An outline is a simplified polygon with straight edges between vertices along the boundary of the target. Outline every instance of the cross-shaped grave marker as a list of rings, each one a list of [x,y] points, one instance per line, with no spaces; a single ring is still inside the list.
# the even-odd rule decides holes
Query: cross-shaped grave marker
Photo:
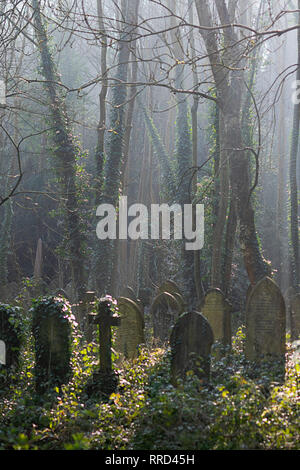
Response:
[[[115,376],[112,369],[111,346],[111,327],[120,325],[120,317],[112,312],[110,299],[105,298],[99,299],[98,312],[89,314],[89,322],[93,324],[99,325],[99,346],[100,364],[99,373],[95,375],[101,382],[101,389],[102,387],[104,392],[106,388],[110,393],[114,389],[115,381]]]

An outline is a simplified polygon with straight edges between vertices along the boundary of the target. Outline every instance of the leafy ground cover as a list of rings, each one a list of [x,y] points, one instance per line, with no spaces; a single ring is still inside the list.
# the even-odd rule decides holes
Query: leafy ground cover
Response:
[[[292,345],[288,343],[285,380],[279,381],[269,368],[260,370],[253,374],[253,370],[245,360],[242,351],[244,336],[240,328],[234,338],[232,351],[222,360],[212,359],[210,384],[202,384],[192,371],[188,372],[186,379],[175,389],[170,383],[170,350],[160,348],[152,349],[142,348],[138,359],[133,362],[116,362],[119,376],[119,388],[106,399],[86,394],[88,379],[97,367],[98,352],[96,343],[85,343],[79,334],[74,336],[72,360],[73,376],[69,383],[59,389],[55,388],[42,397],[35,392],[33,370],[34,356],[31,338],[23,351],[21,368],[17,375],[10,375],[10,385],[0,395],[0,449],[29,450],[72,450],[76,449],[91,450],[207,450],[274,449],[295,450],[300,448],[299,431],[299,381],[300,365],[294,360]]]
[[[98,364],[98,348],[96,343],[86,343],[80,333],[74,327],[71,359],[72,363],[72,379],[60,388],[53,388],[42,396],[36,392],[34,372],[34,341],[31,333],[30,312],[22,318],[23,335],[26,340],[23,347],[20,367],[17,373],[6,374],[4,370],[0,370],[0,450],[208,450],[273,449],[296,450],[300,448],[299,391],[300,364],[291,343],[287,341],[286,370],[284,380],[280,380],[276,367],[254,367],[245,360],[243,353],[244,333],[240,327],[233,339],[233,348],[219,361],[212,355],[210,384],[202,383],[191,370],[186,377],[175,389],[170,382],[170,349],[142,347],[138,359],[132,362],[121,361],[115,353],[113,358],[119,378],[119,388],[107,398],[88,394],[89,381]]]

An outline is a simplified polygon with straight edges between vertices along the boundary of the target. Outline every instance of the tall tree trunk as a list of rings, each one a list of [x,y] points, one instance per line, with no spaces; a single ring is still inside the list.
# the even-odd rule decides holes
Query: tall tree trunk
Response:
[[[237,223],[236,211],[234,202],[231,195],[230,207],[228,217],[224,247],[224,261],[223,278],[222,289],[225,295],[229,294],[231,277],[234,248],[236,235]]]
[[[283,87],[279,105],[278,128],[278,162],[276,162],[278,167],[277,188],[276,219],[275,231],[277,240],[275,257],[278,276],[278,284],[280,285],[282,292],[285,292],[290,285],[290,276],[291,272],[289,252],[287,241],[289,239],[288,206],[287,190],[288,182],[288,164],[286,117],[285,113],[286,93],[285,88]],[[281,47],[280,52],[278,73],[285,69],[285,58],[287,50],[286,41]]]
[[[176,97],[177,103],[176,134],[176,155],[177,177],[178,186],[176,200],[183,208],[185,204],[191,204],[192,202],[195,178],[193,174],[193,143],[190,129],[188,105],[186,96]],[[182,64],[184,58],[183,53],[184,45],[179,28],[175,29],[177,19],[172,15],[170,19],[170,31],[171,43],[170,47],[173,51],[174,59],[178,61],[175,70],[175,86],[179,89],[184,88],[185,74],[185,68]],[[195,258],[193,251],[187,251],[182,243],[182,282],[190,308],[193,308],[197,295],[194,274],[195,274],[194,263]],[[173,3],[169,0],[169,9],[173,8],[174,13],[176,14]]]
[[[107,156],[104,174],[104,182],[101,203],[112,204],[115,208],[118,202],[121,180],[122,160],[124,156],[125,107],[127,95],[127,79],[131,42],[135,40],[139,0],[122,0],[121,9],[122,17],[122,21],[124,28],[120,35],[119,44],[117,73],[112,91],[112,109],[110,125],[111,127],[110,138],[107,151]],[[111,292],[113,280],[114,267],[117,260],[114,248],[115,244],[111,240],[107,239],[101,241],[101,257],[97,261],[97,278],[98,288],[103,293]]]
[[[78,293],[79,297],[84,289],[85,280],[84,271],[83,238],[80,228],[80,217],[77,197],[76,180],[76,161],[78,153],[76,146],[72,139],[69,124],[69,120],[64,99],[59,89],[59,80],[53,58],[50,52],[46,30],[42,18],[40,7],[40,2],[37,0],[32,0],[32,4],[34,12],[34,18],[35,32],[41,56],[42,72],[45,79],[45,85],[49,100],[50,109],[54,128],[54,140],[56,145],[55,154],[57,158],[57,171],[64,194],[65,204],[65,209],[66,229],[68,240],[73,287],[74,293]]]
[[[101,55],[100,59],[101,65],[102,85],[100,94],[99,95],[99,105],[100,115],[98,129],[98,136],[96,152],[96,167],[97,171],[96,186],[96,202],[99,202],[101,195],[103,180],[103,172],[105,156],[105,144],[106,122],[106,100],[108,89],[108,81],[107,58],[107,39],[104,22],[104,16],[102,0],[97,0],[97,8],[99,31],[101,34]]]
[[[223,273],[222,269],[224,246],[224,235],[226,231],[226,220],[229,201],[229,169],[228,165],[229,161],[229,153],[227,149],[229,148],[230,144],[226,138],[227,135],[225,129],[225,125],[223,113],[220,113],[219,132],[220,141],[224,145],[223,149],[221,144],[219,156],[219,191],[220,197],[218,203],[217,218],[214,226],[213,237],[212,262],[211,269],[211,287],[222,288],[223,280],[222,281]]]
[[[292,257],[293,279],[294,285],[297,286],[300,282],[300,269],[299,246],[299,233],[298,210],[298,198],[297,175],[297,163],[298,157],[299,135],[300,113],[300,106],[299,102],[294,104],[293,124],[290,157],[290,169],[289,173],[290,185],[290,227],[292,247]],[[298,27],[297,32],[298,60],[297,79],[299,82],[300,78],[300,30]],[[300,0],[298,0],[298,8],[300,11]],[[300,20],[300,12],[299,14],[299,22]]]
[[[174,170],[169,156],[159,133],[154,123],[152,118],[149,114],[149,112],[141,102],[139,102],[139,105],[143,111],[145,122],[149,137],[153,147],[153,152],[155,157],[160,165],[163,183],[163,192],[166,198],[167,199],[173,201],[176,193],[175,171]]]
[[[132,42],[131,49],[131,53],[130,57],[132,62],[130,82],[132,83],[128,95],[128,106],[126,116],[126,120],[124,136],[122,171],[122,194],[127,196],[128,186],[128,177],[130,154],[129,156],[132,126],[135,104],[135,99],[137,90],[137,86],[135,84],[137,80],[138,66],[138,62],[136,58],[136,42]],[[119,289],[123,285],[124,273],[127,263],[121,268],[121,262],[127,259],[128,245],[128,240],[116,240],[115,245],[117,260],[114,267],[114,272],[112,284],[112,291],[118,295]]]
[[[224,127],[224,131],[221,146],[222,152],[225,152],[226,159],[229,163],[230,179],[232,193],[236,206],[236,212],[240,225],[240,239],[245,265],[250,282],[254,284],[266,274],[266,267],[259,248],[252,205],[250,195],[251,182],[249,168],[249,159],[244,147],[241,131],[241,115],[243,74],[239,67],[242,55],[238,45],[238,39],[235,35],[233,28],[227,28],[223,33],[225,51],[221,58],[219,51],[217,35],[214,30],[200,30],[208,53],[217,90],[217,96],[220,107],[220,117]],[[213,27],[214,24],[208,0],[195,0],[200,26]],[[230,17],[224,0],[214,0],[221,24],[231,24]],[[223,206],[219,211],[219,228],[218,232],[220,236],[224,218]],[[218,282],[217,265],[214,269]],[[218,266],[221,266],[220,258],[218,258]]]
[[[197,173],[198,159],[198,117],[199,97],[195,94],[193,97],[193,103],[191,108],[192,128],[192,164],[193,168],[192,195],[192,201],[195,198],[197,191],[198,171]],[[201,259],[199,250],[194,250],[194,278],[197,297],[197,304],[199,305],[204,297],[205,293],[203,287],[201,276]],[[199,81],[195,63],[192,65],[193,79],[193,87],[196,92]],[[192,25],[194,21],[194,16],[193,12],[194,4],[193,0],[189,0],[189,21]],[[192,27],[190,34],[190,39],[189,37],[191,52],[191,57],[195,51],[194,31]],[[195,209],[192,213],[195,214]]]

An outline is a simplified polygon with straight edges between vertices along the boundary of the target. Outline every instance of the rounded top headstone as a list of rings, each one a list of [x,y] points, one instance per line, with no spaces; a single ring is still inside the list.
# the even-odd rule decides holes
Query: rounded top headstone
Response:
[[[122,297],[118,299],[119,312],[121,321],[120,326],[117,331],[115,345],[116,350],[122,354],[128,359],[134,359],[137,354],[139,345],[144,344],[144,320],[143,315],[138,305],[132,300],[128,298]]]
[[[184,378],[189,370],[193,370],[196,375],[205,380],[209,380],[210,368],[210,357],[211,349],[214,339],[212,328],[207,320],[201,312],[194,311],[184,312],[177,320],[172,330],[170,341],[172,353],[171,358],[171,373],[173,385],[176,385],[178,377]]]
[[[151,312],[153,312],[158,308],[163,305],[179,312],[181,309],[179,302],[176,297],[172,294],[168,292],[160,292],[155,298],[152,304],[151,308]]]
[[[132,299],[130,300],[137,301],[137,296],[133,288],[129,286],[127,286],[123,289],[122,293],[122,297]]]
[[[285,357],[285,303],[283,297],[279,288],[275,281],[268,277],[265,277],[253,286],[246,305],[246,335],[245,350],[246,358],[250,360],[259,360],[273,356]]]
[[[176,283],[176,282],[171,280],[167,280],[163,282],[159,289],[159,292],[168,292],[172,294],[175,293],[181,294],[181,291],[179,287]]]
[[[119,297],[118,300],[117,304],[121,314],[125,315],[124,310],[122,307],[125,307],[125,309],[129,309],[128,308],[135,312],[140,317],[143,324],[144,326],[144,317],[141,309],[137,303],[133,300],[129,298],[125,297],[121,296],[123,297]],[[123,313],[122,311],[123,309]]]

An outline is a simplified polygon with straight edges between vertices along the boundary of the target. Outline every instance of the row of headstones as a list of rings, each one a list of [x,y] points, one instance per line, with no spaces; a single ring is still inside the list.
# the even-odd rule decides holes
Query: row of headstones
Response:
[[[295,291],[288,302],[286,302],[278,286],[272,279],[265,277],[248,291],[246,302],[245,347],[245,358],[255,364],[263,363],[278,364],[280,373],[284,373],[285,367],[286,339],[286,312],[290,318],[291,340],[296,341],[300,335],[300,294]],[[183,315],[177,322],[171,334],[172,360],[172,376],[174,381],[177,376],[184,376],[187,370],[192,369],[197,372],[197,368],[188,358],[202,357],[203,365],[201,375],[209,380],[210,357],[212,344],[217,341],[222,346],[231,348],[231,307],[219,289],[212,289],[207,293],[200,312],[193,312]]]
[[[153,328],[153,335],[162,345],[170,341],[175,357],[182,357],[182,370],[189,366],[184,353],[176,353],[180,343],[187,354],[199,356],[202,350],[210,351],[212,344],[215,344],[215,354],[220,358],[224,351],[231,348],[231,318],[232,308],[220,289],[211,289],[207,292],[204,300],[198,312],[185,313],[185,301],[176,283],[172,281],[166,281],[160,287],[150,307],[150,316]],[[285,352],[286,316],[285,302],[279,288],[275,282],[268,277],[263,279],[248,291],[246,305],[246,330],[245,353],[246,358],[253,361],[266,356],[284,358]],[[116,333],[115,349],[128,360],[137,357],[139,346],[145,342],[145,324],[143,306],[140,300],[136,296],[132,288],[127,287],[122,296],[118,300],[118,307],[120,315],[120,323]],[[298,339],[300,332],[300,294],[295,294],[289,304],[288,310],[291,316],[291,333],[292,340]],[[191,324],[191,331],[196,331],[194,341],[186,331],[190,331]],[[199,329],[195,328],[195,317],[199,322]]]
[[[70,361],[71,355],[72,329],[76,323],[69,304],[62,298],[51,296],[38,301],[35,301],[31,310],[32,316],[31,329],[34,339],[35,364],[34,365],[35,384],[37,392],[42,392],[47,390],[48,386],[52,385],[59,386],[66,382],[71,372],[71,366]],[[6,385],[10,383],[10,377],[9,373],[13,371],[17,373],[20,366],[20,360],[23,343],[26,339],[23,329],[21,311],[18,307],[14,307],[4,304],[0,304],[0,365],[2,366],[1,383],[1,388],[5,388]]]
[[[183,376],[187,370],[200,368],[191,362],[191,358],[203,361],[202,373],[208,378],[211,349],[213,343],[221,345],[220,355],[223,347],[231,347],[231,307],[220,290],[214,289],[208,291],[200,312],[185,312],[185,303],[177,285],[169,280],[161,287],[151,306],[150,312],[153,320],[154,335],[164,342],[170,340],[172,352],[172,377]],[[246,311],[246,342],[245,353],[247,358],[254,361],[267,356],[285,358],[285,303],[278,287],[270,278],[265,278],[252,288],[248,296]],[[111,326],[118,325],[115,344],[116,350],[129,360],[137,356],[139,346],[145,342],[143,306],[136,297],[132,289],[128,288],[124,296],[118,299],[119,319],[112,315],[109,307],[102,308],[92,315],[88,315],[96,298],[93,292],[87,292],[85,298],[76,309],[82,323],[99,323],[100,359],[100,367],[104,375],[111,375]],[[53,298],[39,304],[39,320],[35,322],[36,354],[38,383],[46,382],[50,373],[58,378],[58,382],[62,383],[68,374],[68,356],[70,336],[64,300]],[[0,340],[5,341],[7,350],[5,362],[8,366],[17,361],[10,359],[12,351],[17,351],[16,340],[18,336],[11,323],[5,319],[5,305],[0,311],[1,315],[0,328]],[[298,325],[298,335],[294,329],[294,335],[299,336],[299,293],[292,302],[293,325]],[[61,359],[62,355],[66,358],[63,364]],[[51,368],[49,368],[49,359],[51,355]]]
[[[171,371],[172,383],[176,385],[178,377],[185,377],[187,371],[192,370],[203,379],[209,380],[211,349],[214,342],[221,347],[217,352],[220,357],[222,348],[231,345],[231,307],[219,289],[210,289],[206,294],[203,304],[199,307],[199,311],[186,312],[186,306],[185,301],[177,284],[171,281],[166,281],[161,287],[151,306],[150,312],[153,320],[153,335],[163,343],[169,342],[171,347]]]
[[[36,388],[37,393],[42,393],[54,387],[62,385],[67,382],[71,375],[72,331],[76,324],[66,293],[62,290],[58,290],[54,296],[45,297],[35,302],[31,310],[32,316],[32,332],[34,337],[35,363],[34,371]],[[97,324],[99,337],[99,370],[95,373],[96,379],[101,382],[107,389],[108,393],[114,389],[115,381],[112,364],[111,353],[112,340],[111,327],[118,326],[115,348],[128,359],[132,359],[137,356],[139,346],[144,343],[144,324],[141,304],[130,299],[123,297],[118,300],[118,306],[122,315],[121,319],[113,310],[113,302],[111,298],[96,299],[95,292],[86,292],[81,302],[75,305],[73,310],[86,335],[90,334],[92,339]],[[18,369],[23,338],[21,324],[21,314],[19,309],[0,303],[0,362],[5,372],[14,371]],[[2,381],[0,389],[6,384]]]
[[[181,308],[175,306],[174,300],[164,294],[164,303],[169,306],[160,306],[161,293],[154,301],[151,309],[153,315],[157,322],[157,330],[161,339],[165,339],[167,329],[163,327],[163,320],[159,320],[160,315],[167,317],[164,313],[168,312],[168,322],[173,321],[173,326],[170,337],[170,341],[172,352],[172,377],[175,382],[177,376],[185,376],[187,370],[193,370],[208,379],[210,366],[211,346],[215,344],[216,356],[220,357],[227,348],[231,349],[231,306],[219,289],[209,289],[202,304],[199,308],[199,312],[190,312],[182,314]],[[300,294],[295,291],[287,306],[287,313],[284,299],[278,286],[272,279],[266,277],[249,289],[246,301],[245,358],[255,363],[268,360],[277,361],[284,367],[286,347],[286,312],[290,317],[291,341],[298,340],[300,333]],[[169,294],[174,295],[175,284],[168,284]],[[203,364],[199,368],[199,359]]]

